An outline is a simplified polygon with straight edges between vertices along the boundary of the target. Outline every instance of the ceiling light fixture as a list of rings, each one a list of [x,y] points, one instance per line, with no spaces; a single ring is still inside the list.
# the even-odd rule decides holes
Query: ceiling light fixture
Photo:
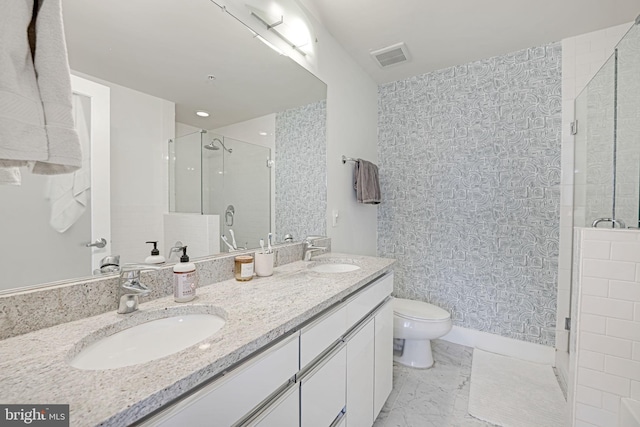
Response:
[[[266,136],[268,135],[267,132],[262,131],[258,133],[260,134],[258,135],[262,136]]]
[[[287,56],[284,52],[263,37],[258,34],[257,33],[254,37],[263,43],[276,52],[280,55],[285,56]]]
[[[309,43],[309,37],[305,35],[303,37],[299,34],[295,35],[291,30],[287,30],[287,26],[284,22],[284,16],[280,15],[280,20],[272,23],[267,22],[266,20],[257,14],[257,10],[250,7],[248,8],[253,9],[250,14],[263,24],[267,29],[277,36],[293,49],[302,55],[307,57],[307,54],[299,48]],[[290,40],[294,35],[301,39],[294,42]],[[285,32],[290,34],[284,35]]]
[[[210,113],[206,111],[202,110],[198,110],[197,112],[196,110],[196,115],[200,117],[209,117],[210,115]]]

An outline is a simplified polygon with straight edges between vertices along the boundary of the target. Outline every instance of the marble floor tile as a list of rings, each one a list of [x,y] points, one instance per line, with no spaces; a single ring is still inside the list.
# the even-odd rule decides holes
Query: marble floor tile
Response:
[[[494,425],[474,418],[467,412],[469,396],[472,354],[473,349],[444,341],[436,340],[432,342],[435,363],[431,369],[414,369],[395,364],[394,369],[393,391],[375,422],[373,427],[485,427]]]

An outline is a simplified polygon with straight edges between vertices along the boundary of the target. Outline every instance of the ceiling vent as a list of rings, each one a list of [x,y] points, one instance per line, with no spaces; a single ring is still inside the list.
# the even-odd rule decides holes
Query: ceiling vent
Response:
[[[408,61],[410,58],[406,45],[402,42],[387,47],[370,52],[373,58],[380,67],[384,68],[393,65]]]

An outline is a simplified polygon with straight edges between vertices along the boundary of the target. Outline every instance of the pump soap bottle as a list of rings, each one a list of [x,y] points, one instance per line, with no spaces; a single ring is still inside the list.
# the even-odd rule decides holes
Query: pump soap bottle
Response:
[[[161,264],[165,262],[165,257],[161,256],[159,251],[157,248],[157,241],[148,241],[145,243],[149,244],[153,244],[153,248],[150,255],[145,259],[145,263],[150,264]]]
[[[187,255],[187,246],[182,246],[183,254],[180,259],[180,262],[173,267],[174,277],[174,300],[177,302],[187,302],[193,300],[196,294],[197,281],[195,264],[189,262],[189,258]]]

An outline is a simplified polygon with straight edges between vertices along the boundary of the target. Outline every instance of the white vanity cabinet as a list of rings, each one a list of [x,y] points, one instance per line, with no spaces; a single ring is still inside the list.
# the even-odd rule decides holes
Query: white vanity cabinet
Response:
[[[180,427],[184,426],[319,427],[364,427],[371,426],[390,393],[393,367],[392,354],[393,313],[390,295],[393,289],[393,274],[389,273],[379,278],[302,326],[291,335],[215,380],[139,424],[145,426]]]
[[[311,365],[318,364],[317,357],[325,360],[328,356],[318,356],[324,348],[337,339],[345,346],[345,367],[340,373],[342,380],[337,383],[338,374],[323,375],[327,380],[323,394],[326,398],[318,400],[305,395],[304,390],[305,384],[302,380],[301,409],[301,427],[330,426],[327,420],[334,421],[339,414],[335,411],[341,406],[336,399],[345,397],[346,417],[339,421],[349,427],[364,427],[372,425],[391,391],[393,366],[392,353],[393,314],[391,299],[387,299],[393,290],[393,274],[388,274],[376,280],[335,308],[301,330],[301,366],[304,370],[307,362],[315,357]],[[328,404],[328,400],[337,401],[322,411],[324,418],[315,410],[307,409],[311,416],[305,417],[305,408]]]
[[[291,379],[298,372],[299,354],[299,333],[295,333],[277,344],[231,371],[219,379],[194,392],[142,424],[146,426],[176,427],[193,426],[230,426],[237,422]]]

